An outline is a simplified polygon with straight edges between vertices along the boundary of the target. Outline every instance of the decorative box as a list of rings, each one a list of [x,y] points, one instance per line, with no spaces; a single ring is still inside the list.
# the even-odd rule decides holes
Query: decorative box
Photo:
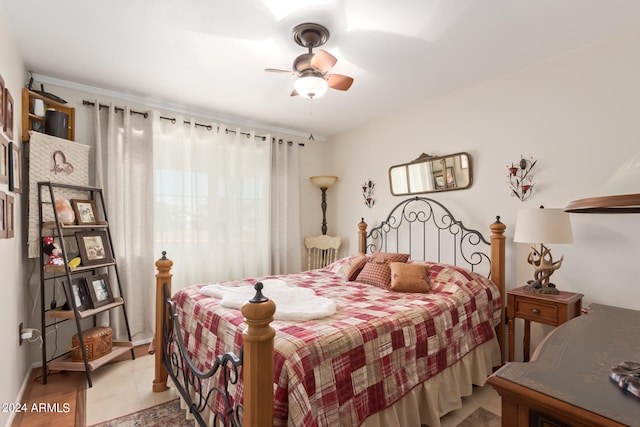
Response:
[[[112,330],[108,327],[95,327],[82,332],[82,336],[86,354],[87,360],[92,361],[110,353],[112,350]],[[80,346],[78,333],[72,337],[72,361],[79,362],[83,361],[82,352]]]

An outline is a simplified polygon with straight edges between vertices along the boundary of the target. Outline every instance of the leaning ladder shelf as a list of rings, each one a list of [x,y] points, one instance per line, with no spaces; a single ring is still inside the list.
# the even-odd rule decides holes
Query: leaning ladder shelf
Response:
[[[41,324],[43,333],[42,352],[42,373],[43,385],[47,382],[48,369],[70,371],[84,371],[87,379],[88,386],[92,387],[91,372],[130,350],[131,358],[135,359],[123,293],[106,211],[102,189],[95,187],[89,187],[47,182],[38,182],[38,193],[40,243],[47,235],[56,238],[62,253],[63,265],[45,265],[45,256],[42,245],[40,249],[40,282]],[[70,309],[63,309],[52,304],[56,296],[55,281],[62,278],[66,296],[73,295],[71,288],[74,275],[85,273],[95,273],[97,269],[106,269],[112,289],[117,289],[120,296],[115,296],[112,302],[96,308],[79,310],[74,299],[67,297]],[[128,341],[118,342],[114,340],[111,352],[94,360],[88,360],[87,353],[82,332],[83,328],[82,321],[91,318],[95,327],[97,314],[120,308],[124,319]],[[70,255],[65,241],[75,232],[84,230],[105,230],[109,247],[115,261],[97,265],[80,266],[73,268],[69,266]],[[94,201],[96,218],[101,217],[95,224],[83,225],[62,223],[55,208],[55,201],[65,197],[55,197],[61,193],[78,195],[76,198]],[[47,353],[47,333],[49,329],[57,327],[67,321],[74,321],[82,356],[82,361],[72,361],[71,350],[59,355],[54,354],[50,357]],[[47,303],[46,295],[52,295],[52,303]],[[56,349],[58,347],[56,332]],[[45,212],[49,218],[45,219]]]

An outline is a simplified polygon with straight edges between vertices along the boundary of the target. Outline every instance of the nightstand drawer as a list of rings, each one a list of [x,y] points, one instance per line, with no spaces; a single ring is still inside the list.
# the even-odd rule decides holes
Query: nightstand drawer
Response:
[[[515,311],[516,317],[524,319],[557,326],[559,323],[559,316],[558,305],[550,304],[545,304],[544,302],[516,299],[516,304]]]

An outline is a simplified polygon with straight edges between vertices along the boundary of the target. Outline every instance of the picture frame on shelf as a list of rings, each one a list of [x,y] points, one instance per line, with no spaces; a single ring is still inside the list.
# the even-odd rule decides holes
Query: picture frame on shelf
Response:
[[[7,237],[6,213],[6,194],[0,190],[0,239],[3,239]]]
[[[3,107],[4,125],[3,130],[10,140],[13,138],[13,132],[14,110],[13,98],[11,95],[9,90],[5,87],[3,91],[4,95]]]
[[[79,231],[75,233],[76,238],[81,260],[81,264],[85,266],[105,264],[109,264],[114,262],[106,231],[102,230],[94,230],[90,231]]]
[[[93,200],[87,200],[71,199],[71,204],[75,214],[76,223],[79,225],[94,225],[98,223],[96,215],[96,209],[95,204]]]
[[[4,136],[0,133],[0,183],[8,183],[8,179],[9,155],[9,147],[8,142]]]
[[[5,228],[7,233],[7,238],[15,238],[15,199],[11,194],[6,194],[5,213],[4,217],[6,224]]]
[[[87,288],[86,277],[83,276],[72,279],[71,286],[71,296],[68,295],[68,289],[64,280],[63,281],[63,287],[65,291],[65,295],[67,299],[67,303],[62,308],[66,310],[73,310],[70,301],[73,301],[78,311],[82,311],[91,308],[91,302]]]
[[[94,308],[97,308],[113,302],[114,300],[113,294],[110,286],[109,279],[107,274],[100,274],[90,278],[90,282],[88,286],[92,304]]]
[[[8,149],[9,159],[8,163],[9,181],[9,190],[18,193],[22,193],[22,154],[19,146],[15,142],[9,141]]]

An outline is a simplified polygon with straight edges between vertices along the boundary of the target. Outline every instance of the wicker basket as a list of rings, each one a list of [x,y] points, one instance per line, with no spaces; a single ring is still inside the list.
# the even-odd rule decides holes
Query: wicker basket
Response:
[[[88,361],[92,361],[110,353],[112,350],[112,332],[111,328],[105,327],[95,327],[82,332],[83,341],[87,358]],[[82,352],[80,346],[78,333],[72,337],[72,361],[77,362],[83,361]]]

